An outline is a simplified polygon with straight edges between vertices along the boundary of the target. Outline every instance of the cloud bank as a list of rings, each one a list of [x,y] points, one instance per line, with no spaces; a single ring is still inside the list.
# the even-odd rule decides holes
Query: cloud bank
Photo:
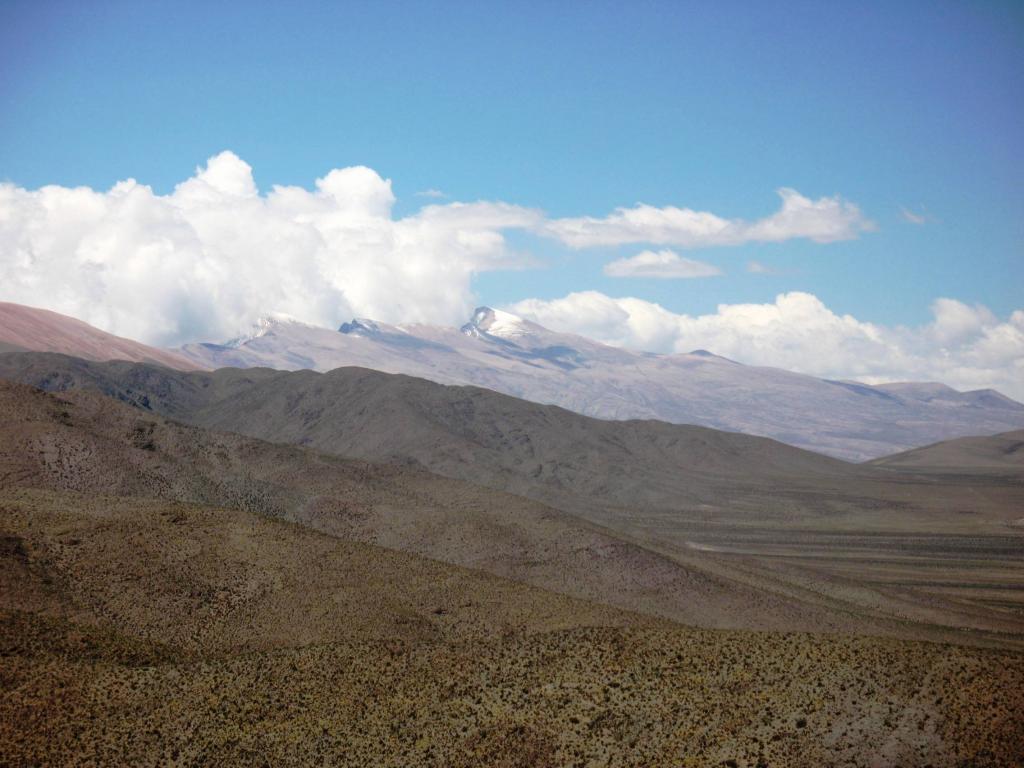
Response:
[[[277,185],[265,196],[257,191],[250,166],[231,152],[222,152],[167,195],[158,195],[149,187],[127,179],[108,191],[50,186],[31,191],[8,184],[0,185],[0,299],[47,308],[77,317],[108,331],[164,346],[191,340],[223,340],[236,335],[264,313],[281,312],[328,327],[357,314],[394,322],[458,322],[476,305],[470,282],[474,273],[514,266],[522,259],[507,245],[504,230],[537,227],[542,215],[526,208],[499,203],[428,205],[409,218],[392,218],[392,183],[365,166],[334,170],[316,181],[314,190]]]
[[[714,265],[683,257],[671,250],[644,251],[632,257],[619,259],[606,264],[603,269],[604,274],[613,277],[646,277],[671,279],[707,277],[721,275],[721,270]]]
[[[806,238],[822,243],[855,237],[873,227],[856,206],[837,197],[812,200],[790,190],[781,190],[782,209],[753,223],[685,209],[640,206],[616,211],[606,218],[548,219],[538,210],[497,202],[427,204],[414,214],[395,219],[392,183],[367,167],[335,169],[315,181],[314,189],[280,185],[263,194],[255,187],[251,167],[231,152],[222,152],[164,196],[129,178],[106,191],[48,186],[33,190],[0,183],[0,299],[47,308],[76,317],[111,332],[161,346],[236,337],[260,316],[277,312],[330,328],[356,315],[397,323],[461,324],[478,302],[471,285],[475,273],[533,265],[532,258],[513,249],[505,236],[513,229],[553,237],[574,248],[644,242],[693,247]],[[885,327],[835,313],[809,293],[782,293],[773,304],[722,304],[714,315],[692,316],[674,313],[641,299],[582,292],[551,301],[528,299],[510,308],[549,327],[576,332],[614,344],[655,351],[686,351],[702,347],[747,363],[774,365],[823,376],[866,380],[933,379],[961,388],[992,386],[1024,399],[1024,310],[1000,320],[985,308],[942,298],[933,303],[933,321],[919,328]],[[604,269],[611,276],[690,277],[716,274],[716,268],[665,248],[610,262]]]
[[[669,206],[661,208],[643,204],[630,208],[619,208],[605,218],[582,217],[557,219],[547,222],[543,227],[544,232],[573,248],[647,243],[678,246],[687,248],[740,245],[753,242],[779,242],[796,238],[803,238],[822,243],[854,239],[862,233],[874,230],[876,225],[863,215],[857,206],[836,196],[812,200],[789,188],[778,189],[782,204],[780,210],[768,217],[751,222],[740,219],[726,219],[711,213]]]
[[[1024,400],[1024,310],[1016,310],[1004,321],[982,306],[972,306],[945,297],[932,302],[932,322],[917,328],[883,326],[835,313],[814,295],[797,291],[778,295],[772,304],[721,304],[714,314],[694,316],[674,313],[656,304],[637,298],[613,298],[592,290],[550,300],[528,299],[509,306],[508,310],[553,329],[587,336],[614,345],[659,352],[687,352],[701,347],[744,363],[779,367],[827,378],[857,379],[869,383],[913,380],[940,381],[961,390],[993,387],[1018,400]]]
[[[390,181],[365,166],[335,169],[315,181],[314,189],[277,185],[264,195],[256,187],[250,166],[228,150],[213,157],[191,177],[164,196],[130,178],[105,191],[48,186],[33,190],[0,183],[0,299],[47,308],[82,319],[107,331],[163,346],[198,340],[221,340],[238,335],[261,315],[277,312],[329,327],[355,315],[391,322],[461,323],[478,301],[472,290],[472,277],[480,272],[533,265],[530,257],[511,248],[505,236],[509,230],[524,230],[563,241],[575,248],[630,242],[670,242],[685,245],[722,245],[803,237],[823,242],[853,237],[871,226],[854,205],[833,197],[812,201],[791,190],[781,190],[782,210],[752,224],[685,209],[641,207],[621,209],[605,219],[546,219],[540,211],[499,202],[435,202],[402,219],[391,214],[395,199]],[[714,267],[664,251],[649,251],[608,265],[608,274],[689,277],[717,273]],[[430,189],[423,194],[436,198],[444,194]]]

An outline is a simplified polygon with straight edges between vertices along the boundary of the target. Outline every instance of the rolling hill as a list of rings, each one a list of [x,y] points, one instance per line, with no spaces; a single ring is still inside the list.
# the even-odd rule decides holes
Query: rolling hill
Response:
[[[980,483],[953,475],[925,475],[847,463],[763,438],[658,422],[608,422],[470,387],[448,387],[409,377],[359,369],[341,369],[325,374],[247,368],[188,373],[140,364],[91,362],[38,353],[0,354],[0,375],[54,391],[92,389],[143,411],[199,426],[312,448],[325,453],[439,475],[481,488],[480,507],[487,509],[486,493],[499,492],[525,497],[665,559],[667,563],[742,592],[748,589],[834,616],[838,612],[856,616],[856,622],[905,622],[934,628],[936,638],[962,637],[965,629],[1000,644],[1018,642],[1024,605],[1024,541],[1016,524],[1024,499],[1024,484],[1002,480]],[[423,525],[431,546],[413,551],[446,558],[446,525],[459,517],[449,515],[444,526]],[[521,562],[548,562],[536,548],[557,535],[549,529],[522,544]],[[478,562],[509,562],[484,548]]]
[[[986,472],[1005,473],[1019,475],[1024,474],[1024,429],[987,436],[972,436],[945,441],[874,460],[871,465],[906,470],[957,473]]]

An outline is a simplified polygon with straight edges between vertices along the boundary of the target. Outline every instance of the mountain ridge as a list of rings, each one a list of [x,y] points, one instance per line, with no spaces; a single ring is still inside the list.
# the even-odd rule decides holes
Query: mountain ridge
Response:
[[[745,365],[705,350],[663,355],[612,347],[576,335],[558,333],[503,311],[481,306],[460,329],[419,324],[391,325],[360,317],[342,324],[337,331],[280,321],[259,336],[232,347],[189,344],[180,349],[184,355],[208,367],[267,367],[286,370],[307,368],[323,372],[340,367],[354,366],[414,376],[443,384],[474,385],[535,402],[556,405],[590,416],[610,420],[651,419],[765,436],[803,448],[854,461],[872,459],[943,439],[1024,427],[1024,405],[991,390],[960,392],[947,387],[937,393],[932,384],[915,382],[880,385],[822,379],[777,368]]]
[[[278,313],[260,318],[249,332],[223,343],[191,343],[176,351],[159,350],[106,334],[70,317],[10,304],[0,306],[0,349],[53,351],[81,358],[150,361],[180,369],[253,368],[324,371],[353,366],[416,377],[442,384],[473,386],[607,420],[643,419],[701,426],[761,436],[850,461],[870,460],[948,439],[1024,428],[1024,405],[990,389],[960,392],[936,382],[902,382],[878,385],[824,379],[775,368],[744,365],[702,349],[664,356],[608,346],[573,334],[557,333],[501,310],[480,306],[461,329],[418,324],[393,325],[357,317],[334,329],[318,327]]]
[[[935,443],[874,460],[870,465],[909,471],[970,473],[975,472],[997,472],[1017,475],[1024,471],[1024,429],[987,436],[968,436]]]
[[[135,407],[140,415],[157,415],[202,428],[304,447],[330,455],[430,473],[485,489],[527,499],[594,525],[671,562],[747,588],[754,587],[824,609],[942,625],[943,639],[967,626],[976,632],[1019,633],[1019,620],[993,605],[984,580],[1019,581],[1019,520],[1024,491],[1018,477],[984,479],[940,472],[923,474],[845,462],[765,438],[655,421],[602,421],[555,406],[540,405],[476,387],[440,385],[426,380],[353,367],[328,372],[225,368],[212,372],[179,372],[147,364],[89,362],[49,353],[0,354],[0,376],[55,392],[88,389]],[[443,532],[465,523],[465,508],[424,531],[442,553],[456,542]],[[939,593],[936,573],[929,573],[925,591],[910,586],[922,578],[921,562],[944,562]],[[521,565],[542,561],[547,544],[514,550]],[[597,560],[616,551],[596,546]],[[986,559],[983,581],[976,562]],[[497,562],[490,554],[481,563]]]

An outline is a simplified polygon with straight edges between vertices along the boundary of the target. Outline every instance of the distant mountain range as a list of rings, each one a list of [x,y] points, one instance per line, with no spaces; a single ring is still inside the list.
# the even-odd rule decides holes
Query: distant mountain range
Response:
[[[505,312],[481,306],[461,329],[417,324],[396,326],[357,318],[335,330],[312,326],[281,315],[262,319],[250,334],[223,344],[189,344],[177,351],[198,367],[267,367],[286,370],[310,369],[322,372],[345,366],[359,366],[392,373],[401,373],[445,384],[471,384],[539,403],[552,404],[602,419],[654,419],[681,424],[694,424],[766,437],[852,461],[860,461],[959,436],[994,433],[1024,426],[1024,406],[991,389],[961,392],[937,383],[903,383],[871,386],[855,382],[827,380],[774,368],[743,365],[700,349],[688,354],[650,354],[612,347],[575,335],[558,333]]]
[[[262,318],[248,334],[222,344],[196,343],[174,350],[159,349],[104,332],[78,320],[45,310],[0,302],[0,351],[15,349],[60,353],[94,361],[121,360],[149,362],[181,370],[229,367],[327,371],[350,365],[409,375],[444,384],[475,385],[538,403],[558,405],[581,414],[609,420],[652,419],[680,424],[693,424],[765,437],[851,461],[863,461],[952,438],[996,433],[1024,427],[1024,406],[991,389],[959,392],[939,383],[897,383],[873,386],[849,381],[832,381],[770,367],[747,366],[700,349],[687,354],[652,354],[611,347],[577,335],[558,333],[500,310],[481,306],[462,328],[421,325],[392,325],[356,318],[334,330],[307,324],[279,314]]]

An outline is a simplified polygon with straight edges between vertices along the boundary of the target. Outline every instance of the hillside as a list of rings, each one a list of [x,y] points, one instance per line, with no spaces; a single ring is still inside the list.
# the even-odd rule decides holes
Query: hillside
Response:
[[[166,416],[202,426],[313,447],[342,456],[411,463],[444,475],[545,500],[585,496],[603,504],[676,508],[682,503],[701,503],[725,486],[743,489],[767,478],[839,477],[867,473],[862,468],[763,438],[693,426],[647,421],[614,422],[585,417],[562,408],[540,405],[475,387],[446,387],[419,379],[356,368],[339,369],[327,373],[224,369],[208,373],[180,373],[147,366],[91,363],[65,358],[0,354],[0,376],[54,391],[85,387]]]
[[[938,443],[875,460],[871,464],[876,466],[918,471],[951,472],[994,472],[1024,475],[1024,429],[988,436],[965,437]]]
[[[507,539],[496,524],[526,528],[548,522],[542,540],[567,552],[583,547],[593,558],[564,579],[569,586],[609,559],[609,549],[551,509],[531,518],[530,503],[486,491],[489,511],[474,510],[469,486],[410,470],[340,460],[307,450],[177,425],[97,395],[75,391],[59,397],[6,383],[0,387],[0,667],[6,695],[0,701],[0,762],[7,764],[251,764],[257,757],[272,764],[315,765],[340,754],[346,764],[549,767],[578,763],[658,766],[875,764],[1006,765],[1024,751],[1024,659],[1020,652],[843,635],[699,630],[607,605],[608,597],[628,594],[651,570],[637,555],[616,559],[619,576],[605,585],[606,600],[584,600],[359,540],[367,530],[386,531],[424,515],[438,528],[435,505],[445,504],[444,539]],[[543,553],[528,536],[513,541],[527,560]]]
[[[38,353],[0,356],[0,374],[58,391],[83,386],[111,396],[150,414],[163,414],[198,425],[311,447],[323,452],[439,474],[479,488],[479,508],[492,508],[485,495],[498,491],[532,499],[647,552],[637,565],[654,553],[666,562],[716,584],[707,594],[731,597],[692,601],[674,599],[676,576],[655,579],[667,592],[646,594],[651,605],[689,605],[687,614],[656,612],[702,624],[743,614],[734,608],[747,604],[755,624],[774,610],[760,600],[767,594],[800,611],[780,610],[780,616],[856,616],[856,624],[893,632],[892,620],[930,628],[934,638],[988,637],[1000,644],[1017,644],[1024,607],[1024,539],[1016,522],[1024,502],[1024,484],[1004,481],[966,482],[956,476],[899,473],[876,467],[851,465],[761,438],[651,422],[606,422],[472,388],[445,387],[421,380],[348,368],[325,374],[257,369],[186,373],[137,364],[88,362]],[[619,547],[593,547],[593,560],[566,564],[547,558],[545,541],[575,538],[543,527],[518,550],[515,569],[496,572],[555,589],[562,572],[568,584],[599,562],[610,569],[593,568],[597,583],[577,596],[602,595],[600,585],[615,582],[617,564],[634,558]],[[394,524],[409,537],[394,542],[447,560],[462,550],[447,533],[446,523],[433,526],[424,519],[422,527]],[[507,564],[511,558],[484,547],[477,562]],[[640,573],[662,573],[662,567],[642,566]],[[493,539],[509,541],[507,525]],[[435,520],[459,520],[448,511]],[[532,580],[545,573],[555,582]],[[601,552],[617,553],[604,561]]]
[[[164,421],[103,397],[75,391],[56,398],[24,386],[0,382],[0,485],[116,497],[132,497],[233,508],[291,522],[346,539],[411,552],[578,597],[641,610],[691,624],[710,627],[851,629],[853,625],[838,613],[725,580],[643,548],[608,531],[540,504],[411,468],[371,464]]]
[[[107,333],[77,319],[51,311],[0,301],[0,350],[4,345],[27,350],[61,353],[95,361],[122,360],[152,363],[182,370],[205,368],[203,364],[190,360],[179,353],[148,346],[132,340]]]

